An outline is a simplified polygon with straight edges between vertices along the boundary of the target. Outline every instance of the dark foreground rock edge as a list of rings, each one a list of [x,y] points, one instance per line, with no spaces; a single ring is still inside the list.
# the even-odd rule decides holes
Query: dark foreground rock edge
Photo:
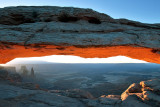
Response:
[[[160,80],[158,79],[150,80],[146,81],[142,81],[139,83],[134,83],[130,85],[128,89],[121,94],[121,96],[117,95],[102,95],[102,96],[98,98],[94,98],[91,94],[85,91],[77,89],[73,90],[68,90],[64,91],[58,90],[49,90],[43,89],[38,86],[38,84],[30,83],[26,83],[22,82],[22,78],[18,73],[7,70],[3,67],[1,67],[0,70],[0,107],[67,107],[65,106],[74,107],[125,107],[158,107],[160,103]]]

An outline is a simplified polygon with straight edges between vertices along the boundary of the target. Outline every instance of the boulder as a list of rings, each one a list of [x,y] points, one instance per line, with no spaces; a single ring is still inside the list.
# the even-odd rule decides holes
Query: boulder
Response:
[[[121,94],[122,104],[122,106],[126,107],[128,106],[135,107],[139,106],[138,107],[144,106],[147,107],[151,107],[153,106],[158,107],[160,103],[160,94],[159,90],[160,84],[159,85],[160,81],[159,79],[152,79],[154,80],[142,81],[138,84],[135,84],[135,83],[129,86],[129,87],[126,91]]]
[[[143,95],[139,93],[143,92],[141,90],[141,85],[137,83],[134,83],[130,85],[129,88],[122,93],[121,96],[122,101],[126,99],[129,95],[132,95],[136,93],[139,97],[140,96]]]
[[[144,102],[135,95],[129,95],[126,99],[122,101],[121,106],[124,107],[153,107],[149,105],[144,103]]]
[[[159,83],[160,85],[160,80],[156,79],[152,79],[154,80],[144,81],[140,82],[140,85],[144,88],[142,89],[146,89],[157,92],[160,92],[160,87]]]

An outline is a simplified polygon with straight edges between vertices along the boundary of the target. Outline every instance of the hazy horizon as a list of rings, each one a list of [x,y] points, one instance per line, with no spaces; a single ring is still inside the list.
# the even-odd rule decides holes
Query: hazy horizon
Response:
[[[64,55],[50,55],[52,56],[36,57],[20,58],[13,59],[13,60],[7,63],[8,64],[34,64],[38,63],[36,64],[47,63],[148,63],[148,62],[141,60],[131,58],[124,56],[116,56],[105,58],[83,58],[78,56]]]

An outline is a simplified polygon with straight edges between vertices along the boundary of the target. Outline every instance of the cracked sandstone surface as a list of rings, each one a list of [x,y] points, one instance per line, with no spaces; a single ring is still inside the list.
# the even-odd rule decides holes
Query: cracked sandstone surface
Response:
[[[105,58],[113,56],[122,55],[137,59],[144,60],[150,62],[156,63],[160,63],[160,24],[146,24],[125,19],[114,19],[107,15],[95,11],[90,9],[86,9],[67,7],[41,6],[20,6],[18,7],[8,7],[0,9],[0,64],[5,63],[15,58],[24,57],[37,57],[51,55],[74,55],[89,58],[97,57],[101,58]]]

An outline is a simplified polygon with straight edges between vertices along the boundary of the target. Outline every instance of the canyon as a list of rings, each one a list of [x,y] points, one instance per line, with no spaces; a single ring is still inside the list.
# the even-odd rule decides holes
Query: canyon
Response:
[[[104,73],[105,69],[101,71],[91,69],[89,70],[87,66],[93,67],[93,66],[87,65],[78,66],[72,65],[62,65],[64,64],[57,65],[61,68],[64,68],[66,66],[73,66],[73,70],[78,67],[82,69],[78,71],[72,70],[74,71],[66,70],[70,68],[69,67],[61,71],[60,69],[56,71],[56,65],[41,65],[33,65],[36,70],[36,66],[42,66],[38,69],[43,69],[47,66],[49,67],[53,66],[52,72],[43,70],[39,71],[44,73],[43,74],[41,80],[38,84],[34,81],[39,78],[38,75],[39,72],[37,72],[34,79],[30,74],[26,75],[29,80],[27,83],[26,79],[24,82],[24,78],[26,78],[23,71],[21,73],[16,71],[15,67],[11,67],[7,66],[4,67],[0,66],[0,107],[59,107],[65,107],[66,105],[70,107],[159,107],[160,102],[159,97],[160,99],[160,80],[155,78],[160,76],[160,72],[158,71],[157,67],[160,68],[160,66],[157,66],[156,69],[153,66],[154,69],[149,68],[147,72],[143,69],[149,65],[145,65],[145,67],[139,67],[144,64],[140,64],[132,65],[134,64],[125,65],[127,64],[115,65],[107,65],[105,66],[101,65],[101,68],[104,67],[106,68],[111,67],[119,69],[114,66],[132,66],[131,68],[135,67],[133,71],[127,71],[122,67],[124,70],[120,69],[115,72],[115,70],[107,69],[109,71]],[[130,85],[122,85],[127,82],[132,81],[138,81]],[[85,88],[81,88],[78,86],[77,88],[73,87],[78,85],[85,87],[89,86],[90,91]],[[95,91],[91,88],[92,85],[98,87]],[[86,66],[86,68],[83,72],[82,66]],[[111,83],[117,84],[117,86],[113,86]],[[105,77],[106,83],[103,79],[103,75]],[[152,81],[147,79],[152,78]],[[100,91],[99,96],[97,91]],[[48,83],[49,88],[46,87]],[[136,70],[136,68],[142,68]],[[146,81],[140,81],[144,79]],[[61,89],[65,87],[67,89]],[[44,80],[48,79],[49,81]],[[89,80],[87,83],[87,79]],[[105,84],[103,88],[103,84]],[[124,89],[126,86],[126,90]],[[94,68],[95,69],[95,64]]]
[[[160,64],[160,24],[148,24],[126,19],[115,19],[105,14],[97,12],[91,9],[87,9],[68,7],[44,6],[18,6],[16,7],[10,7],[0,8],[0,64],[4,64],[16,58],[27,57],[38,57],[52,55],[73,55],[88,58],[104,58],[121,55],[136,59],[144,60],[145,61]],[[48,107],[52,106],[61,107],[67,106],[72,107],[144,107],[152,107],[150,106],[158,107],[160,104],[160,79],[154,79],[131,84],[121,95],[103,95],[97,98],[95,98],[87,92],[80,90],[68,90],[64,91],[58,90],[49,90],[42,88],[37,84],[31,83],[24,83],[21,76],[13,70],[15,72],[10,72],[10,70],[0,66],[0,106],[4,107],[6,106],[15,107],[19,106],[28,107],[34,106],[41,107]]]

